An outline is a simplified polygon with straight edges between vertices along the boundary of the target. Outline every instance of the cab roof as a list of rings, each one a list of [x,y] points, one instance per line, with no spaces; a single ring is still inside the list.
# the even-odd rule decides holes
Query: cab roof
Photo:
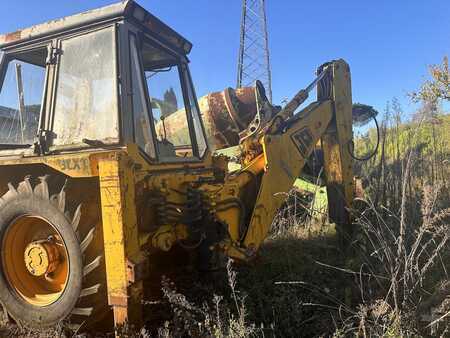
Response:
[[[111,5],[55,20],[50,21],[0,36],[0,49],[34,40],[44,39],[62,32],[100,23],[111,21],[117,21],[124,19],[140,24],[145,31],[157,37],[172,46],[184,54],[189,54],[192,48],[192,44],[187,40],[135,2],[132,0],[126,0]]]

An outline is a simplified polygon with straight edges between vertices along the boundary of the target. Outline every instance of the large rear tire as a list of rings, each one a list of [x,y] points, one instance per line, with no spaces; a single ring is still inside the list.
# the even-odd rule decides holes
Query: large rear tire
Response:
[[[99,295],[105,276],[99,270],[103,268],[101,252],[91,249],[96,229],[91,225],[89,229],[81,221],[81,205],[76,206],[72,217],[66,202],[66,184],[51,196],[47,177],[42,177],[33,185],[32,180],[27,177],[16,187],[8,183],[8,192],[0,198],[0,301],[13,319],[27,326],[38,328],[50,327],[64,323],[69,323],[77,328],[83,323],[88,324],[96,319],[93,315],[99,307],[105,312],[106,298]],[[91,253],[97,251],[96,255]]]

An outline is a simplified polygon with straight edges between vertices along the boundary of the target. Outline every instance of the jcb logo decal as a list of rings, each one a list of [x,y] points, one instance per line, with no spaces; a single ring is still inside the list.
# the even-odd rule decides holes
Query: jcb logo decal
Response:
[[[300,153],[304,158],[306,158],[308,154],[308,150],[312,147],[313,143],[313,136],[309,129],[309,128],[306,127],[302,129],[291,135],[291,137],[293,141]]]

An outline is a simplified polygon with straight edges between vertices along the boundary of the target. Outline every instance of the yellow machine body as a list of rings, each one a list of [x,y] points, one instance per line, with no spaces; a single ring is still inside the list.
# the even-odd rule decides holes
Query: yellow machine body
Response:
[[[324,155],[324,169],[330,204],[330,219],[350,233],[348,210],[353,199],[353,183],[352,160],[349,151],[352,140],[352,105],[349,67],[342,59],[324,65],[318,70],[319,77],[312,87],[318,87],[318,100],[296,113],[297,108],[307,97],[309,91],[302,90],[284,109],[275,109],[270,105],[262,106],[266,102],[259,91],[256,95],[258,111],[249,129],[239,134],[240,163],[241,169],[233,171],[228,170],[230,158],[212,153],[208,147],[200,156],[198,145],[173,161],[165,160],[161,150],[159,159],[150,159],[123,122],[122,140],[115,144],[87,140],[89,147],[52,148],[38,142],[31,149],[10,148],[6,146],[0,150],[0,192],[6,204],[17,195],[46,196],[61,207],[62,193],[70,201],[80,205],[70,217],[80,241],[81,253],[93,241],[95,249],[100,253],[106,285],[102,285],[108,306],[112,310],[115,326],[130,322],[137,324],[142,322],[142,302],[144,295],[144,281],[152,272],[154,254],[170,251],[175,247],[194,252],[201,248],[241,260],[251,260],[267,236],[274,217],[284,201],[283,194],[291,189],[317,145],[322,147]],[[181,54],[190,52],[189,43],[133,2],[128,1],[115,8],[107,8],[93,14],[88,23],[79,17],[66,19],[64,29],[54,22],[37,30],[25,31],[0,37],[0,48],[7,51],[42,38],[47,34],[53,38],[99,22],[110,23],[142,20],[136,27],[155,38],[159,37]],[[50,179],[66,183],[54,200],[49,192]],[[67,309],[67,315],[83,316],[94,311],[89,307]],[[95,285],[83,285],[79,296],[88,296],[95,293]],[[90,263],[83,267],[85,276],[98,265]],[[95,233],[81,228],[82,223],[95,226]],[[22,244],[40,248],[41,243],[34,238],[32,242]],[[52,103],[48,101],[44,113],[53,111]],[[48,63],[49,77],[58,76]],[[30,324],[46,326],[52,322],[38,321]],[[25,252],[3,254],[23,257]],[[0,300],[8,311],[8,305],[4,298]],[[33,182],[42,177],[42,182],[35,186]],[[58,229],[56,237],[65,237]],[[70,250],[69,243],[62,238],[63,243]],[[120,45],[127,39],[119,36]],[[189,130],[195,135],[193,122]],[[43,267],[38,264],[43,272],[48,264]],[[127,58],[122,62],[132,62]]]

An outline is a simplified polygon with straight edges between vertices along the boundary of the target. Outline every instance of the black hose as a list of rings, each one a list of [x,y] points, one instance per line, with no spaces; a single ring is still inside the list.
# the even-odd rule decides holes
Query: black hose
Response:
[[[352,141],[351,139],[348,143],[349,152],[351,157],[356,160],[361,161],[366,161],[373,157],[377,152],[379,147],[380,141],[380,132],[378,123],[376,117],[373,115],[371,116],[374,121],[376,126],[377,136],[377,141],[376,146],[372,153],[364,157],[360,158],[354,155],[354,148],[355,148],[353,139]]]

